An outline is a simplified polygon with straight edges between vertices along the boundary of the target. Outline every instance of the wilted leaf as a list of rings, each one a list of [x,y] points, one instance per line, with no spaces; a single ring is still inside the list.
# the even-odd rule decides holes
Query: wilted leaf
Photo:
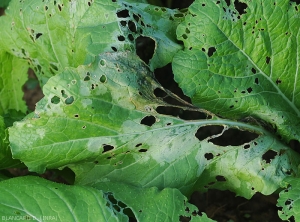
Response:
[[[180,52],[175,56],[173,66],[176,80],[186,95],[191,97],[193,104],[209,110],[227,118],[240,119],[250,116],[256,119],[263,120],[272,126],[282,137],[287,142],[293,139],[300,140],[300,111],[299,58],[300,27],[299,18],[299,6],[293,2],[286,0],[275,1],[271,3],[266,1],[252,1],[196,0],[189,9],[189,14],[177,30],[178,39],[184,42],[185,50]]]
[[[179,109],[189,115],[197,115],[194,121],[188,121],[159,113],[162,108],[175,108],[156,98],[154,94],[155,89],[164,89],[154,81],[152,73],[148,69],[136,56],[130,53],[107,53],[101,55],[94,63],[87,66],[81,66],[77,69],[70,69],[50,79],[44,87],[45,96],[37,105],[35,114],[29,115],[24,121],[18,122],[9,130],[12,151],[14,158],[20,159],[33,171],[42,172],[47,168],[56,168],[68,166],[75,171],[78,183],[92,185],[105,181],[121,182],[139,187],[157,187],[161,189],[168,187],[178,188],[185,194],[191,191],[197,182],[202,185],[196,188],[202,189],[212,180],[216,180],[216,176],[224,176],[226,181],[216,182],[215,187],[230,189],[243,196],[250,197],[257,191],[269,194],[278,188],[280,181],[288,175],[297,173],[298,155],[282,144],[265,131],[257,127],[233,121],[223,120],[205,111],[185,107]],[[234,134],[234,141],[228,140],[227,144],[221,143],[229,132]],[[272,158],[263,156],[269,152],[273,153]],[[206,176],[206,170],[212,173]]]

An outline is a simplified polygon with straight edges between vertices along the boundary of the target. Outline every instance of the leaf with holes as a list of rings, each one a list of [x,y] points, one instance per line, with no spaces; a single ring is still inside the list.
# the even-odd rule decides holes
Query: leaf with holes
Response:
[[[112,211],[108,206],[111,202],[102,191],[90,187],[74,186],[69,186],[48,181],[38,177],[28,176],[26,177],[20,177],[7,180],[0,182],[1,199],[0,202],[0,212],[2,220],[19,221],[19,220],[24,221],[30,220],[43,221],[51,220],[58,221],[128,221],[127,216],[121,212]]]
[[[189,9],[189,14],[177,30],[178,39],[184,42],[185,49],[181,51],[175,56],[173,66],[176,80],[186,95],[190,96],[194,104],[209,110],[227,118],[241,119],[249,116],[272,126],[286,142],[296,139],[300,141],[300,125],[299,68],[300,55],[299,50],[300,35],[299,28],[299,6],[287,0],[280,0],[272,2],[260,1],[234,1],[215,0],[211,1],[203,0],[196,0]]]
[[[279,217],[283,220],[295,221],[299,221],[300,219],[300,215],[299,211],[300,205],[300,200],[299,202],[300,196],[299,187],[300,183],[299,178],[295,178],[289,177],[284,180],[285,186],[284,184],[285,189],[280,192],[278,201],[277,206],[281,208],[278,213]]]
[[[92,61],[94,56],[104,52],[125,51],[127,50],[134,51],[150,41],[153,46],[152,51],[146,53],[154,54],[149,66],[154,68],[165,65],[171,61],[174,55],[181,47],[177,42],[174,31],[184,15],[177,10],[173,10],[161,8],[139,3],[125,3],[124,1],[98,0],[94,0],[76,1],[72,0],[42,1],[28,0],[30,1],[14,1],[6,11],[6,16],[0,17],[2,28],[0,38],[0,45],[2,48],[18,57],[26,59],[32,65],[42,84],[46,82],[48,78],[60,72],[66,67],[74,67]]]
[[[0,71],[0,116],[8,113],[12,110],[20,111],[24,113],[27,111],[27,108],[24,100],[22,100],[24,94],[22,90],[22,85],[26,82],[27,78],[27,72],[29,67],[26,61],[20,59],[15,57],[4,51],[0,50],[0,64],[1,62]]]
[[[194,221],[208,222],[213,220],[207,218],[206,214],[202,213],[203,214],[200,218],[198,210],[194,205],[190,204],[185,196],[176,189],[168,188],[164,189],[160,191],[156,187],[146,188],[141,188],[130,186],[120,183],[105,182],[97,184],[96,188],[105,191],[109,199],[115,204],[111,208],[117,209],[122,211],[128,209],[130,207],[134,216],[137,221],[181,221],[185,218]],[[133,194],[135,198],[132,198]]]
[[[69,166],[76,174],[78,183],[91,186],[104,181],[121,182],[140,187],[157,187],[161,189],[168,187],[178,188],[185,194],[191,192],[196,183],[208,183],[217,176],[222,175],[227,180],[216,184],[216,187],[226,187],[245,197],[250,197],[257,191],[267,194],[271,193],[278,188],[280,181],[288,175],[297,174],[298,155],[279,142],[263,129],[243,123],[238,123],[234,121],[223,120],[203,110],[184,107],[180,108],[182,112],[193,112],[198,113],[199,121],[188,121],[159,113],[163,107],[167,109],[173,107],[155,97],[154,91],[158,88],[164,90],[154,79],[153,75],[148,68],[136,55],[126,52],[124,53],[107,53],[100,55],[94,63],[74,69],[68,69],[62,73],[49,79],[43,89],[45,97],[38,103],[34,114],[30,114],[24,121],[16,122],[13,127],[9,129],[11,146],[13,157],[19,159],[27,165],[31,171],[44,172],[46,168],[58,168]],[[230,133],[234,136],[235,144],[230,139],[228,144],[217,142]],[[270,158],[263,159],[262,155],[272,149],[275,154]],[[202,177],[205,170],[211,171],[211,175]],[[206,184],[199,186],[203,188]]]

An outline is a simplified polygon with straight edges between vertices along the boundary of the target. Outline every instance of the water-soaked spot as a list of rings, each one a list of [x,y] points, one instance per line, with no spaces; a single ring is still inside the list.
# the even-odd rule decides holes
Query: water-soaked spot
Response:
[[[272,150],[268,150],[267,152],[262,155],[262,159],[265,160],[266,163],[270,163],[272,159],[274,159],[277,155],[278,153],[277,152]]]
[[[51,103],[56,104],[60,103],[60,98],[57,96],[53,96],[51,99]]]
[[[106,144],[101,145],[103,146],[103,152],[101,153],[104,153],[114,149],[114,146]]]
[[[105,83],[107,81],[107,77],[105,75],[101,75],[100,79],[99,79],[101,83]]]
[[[225,130],[221,136],[211,139],[209,141],[216,145],[223,146],[239,146],[250,142],[258,137],[259,135],[255,133],[247,131],[243,131],[239,129],[234,128],[230,128],[230,129]]]
[[[214,155],[211,153],[205,153],[204,157],[208,160],[210,160],[214,158]]]
[[[208,49],[208,53],[207,53],[210,58],[216,51],[216,48],[215,47],[211,47]]]
[[[151,126],[156,122],[156,118],[153,116],[147,116],[143,118],[140,123],[147,126]]]
[[[101,59],[99,62],[100,66],[104,67],[106,64],[106,63],[105,59]]]
[[[150,60],[153,56],[155,48],[155,42],[152,38],[148,37],[139,36],[135,41],[136,51],[137,55],[147,64],[148,64]]]
[[[199,128],[196,133],[195,135],[197,139],[199,139],[201,141],[214,135],[220,134],[223,130],[224,128],[223,126],[215,125],[207,125],[209,126],[204,126]]]
[[[91,73],[87,72],[85,77],[84,80],[85,81],[89,81],[90,79],[90,74]]]
[[[75,97],[71,96],[65,100],[65,104],[70,105],[74,102],[74,98]]]

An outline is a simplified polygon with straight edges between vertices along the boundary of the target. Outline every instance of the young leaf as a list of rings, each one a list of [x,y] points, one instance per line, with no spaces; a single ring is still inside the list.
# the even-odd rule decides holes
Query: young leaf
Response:
[[[174,55],[181,47],[177,42],[175,34],[175,30],[178,24],[182,21],[182,17],[177,18],[178,11],[161,8],[139,3],[127,3],[123,1],[100,0],[82,1],[56,0],[58,1],[40,1],[30,0],[28,1],[14,1],[6,11],[6,15],[0,18],[1,25],[0,46],[11,53],[30,62],[43,85],[50,77],[60,72],[66,67],[76,67],[82,64],[86,64],[92,61],[94,56],[104,52],[124,51],[128,50],[135,51],[137,44],[148,44],[144,42],[137,42],[140,37],[145,37],[150,35],[149,39],[155,42],[155,51],[152,59],[150,65],[153,69],[159,66],[163,66],[171,61]]]
[[[185,50],[181,51],[175,56],[173,66],[176,80],[186,95],[190,96],[194,104],[228,118],[239,119],[250,116],[269,123],[283,138],[287,142],[293,139],[300,140],[300,125],[299,68],[299,7],[293,2],[286,0],[281,0],[272,2],[260,1],[242,1],[241,7],[236,7],[236,1],[212,0],[197,0],[189,7],[189,14],[177,30],[177,37],[184,42]]]
[[[300,191],[299,193],[300,182],[299,178],[295,178],[289,177],[284,180],[285,183],[287,183],[286,189],[285,189],[280,192],[277,206],[282,208],[278,213],[279,217],[283,220],[289,220],[290,222],[291,217],[293,217],[295,222],[300,220],[300,215],[299,211],[300,205]]]
[[[62,73],[51,78],[43,88],[45,96],[37,105],[35,113],[30,115],[23,121],[15,123],[9,130],[11,147],[14,158],[20,159],[33,171],[42,172],[47,168],[58,168],[68,166],[75,171],[78,183],[92,185],[105,181],[120,182],[131,184],[138,187],[157,187],[161,189],[168,187],[178,188],[183,194],[190,193],[197,181],[202,181],[200,189],[218,176],[224,176],[227,180],[217,182],[215,187],[231,189],[238,194],[249,198],[256,192],[271,193],[279,187],[280,181],[288,175],[298,173],[297,167],[300,158],[295,152],[279,142],[263,129],[243,123],[221,119],[203,110],[197,110],[187,107],[179,108],[184,112],[197,114],[199,119],[194,121],[187,121],[159,113],[162,107],[168,110],[171,106],[156,98],[154,93],[156,89],[164,90],[161,86],[155,82],[153,75],[145,64],[135,55],[127,52],[101,54],[94,63],[87,66],[81,66],[76,69],[68,69]],[[235,142],[231,140],[226,144],[217,142],[229,133],[233,133]],[[205,170],[211,171],[211,176],[201,176]],[[211,127],[218,130],[210,133]],[[268,157],[271,151],[272,157]]]
[[[22,85],[26,82],[27,78],[27,72],[29,67],[26,61],[20,59],[15,57],[4,51],[0,50],[0,64],[1,62],[0,71],[0,115],[7,114],[9,110],[13,110],[20,111],[26,113],[27,107],[24,100],[22,99],[24,94],[22,90]]]
[[[103,182],[98,184],[96,188],[105,192],[109,199],[115,199],[115,204],[111,206],[110,205],[111,209],[117,209],[126,210],[126,208],[130,208],[134,216],[137,221],[151,221],[155,222],[166,221],[183,221],[184,218],[189,220],[187,221],[192,221],[209,222],[214,221],[206,217],[205,212],[201,217],[197,214],[199,213],[197,207],[189,203],[187,199],[179,190],[175,189],[167,188],[160,191],[156,187],[146,188],[141,188],[130,186],[120,183]]]
[[[1,194],[0,205],[0,212],[2,220],[19,221],[19,220],[24,221],[30,220],[41,221],[53,220],[58,221],[128,221],[128,217],[121,212],[113,212],[107,205],[111,204],[109,200],[105,198],[105,194],[103,192],[93,188],[78,186],[70,186],[62,184],[54,183],[38,177],[28,176],[10,179],[0,182],[0,190]]]

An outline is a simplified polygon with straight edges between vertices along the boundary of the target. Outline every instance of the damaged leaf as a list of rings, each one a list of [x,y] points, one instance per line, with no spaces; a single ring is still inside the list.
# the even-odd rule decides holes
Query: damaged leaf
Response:
[[[258,127],[243,123],[221,119],[206,111],[187,107],[180,107],[184,110],[192,110],[205,114],[203,119],[194,120],[190,121],[167,115],[159,114],[156,110],[160,106],[173,107],[155,97],[154,90],[161,86],[154,80],[153,75],[145,64],[135,55],[128,52],[123,53],[109,53],[101,54],[94,63],[85,66],[81,66],[76,69],[71,68],[49,79],[43,89],[45,97],[38,103],[34,114],[30,114],[24,121],[17,122],[9,129],[11,146],[13,157],[19,159],[27,165],[31,171],[42,173],[46,168],[51,169],[69,167],[76,173],[76,182],[84,185],[95,186],[103,181],[120,182],[139,187],[177,188],[184,194],[190,193],[197,183],[198,189],[202,189],[208,183],[217,176],[223,176],[227,180],[217,183],[215,187],[231,189],[239,195],[249,198],[257,191],[268,195],[278,188],[280,181],[287,176],[297,174],[298,155],[287,147],[279,142],[266,131]],[[223,135],[233,133],[237,143],[224,144],[219,141]],[[271,160],[261,157],[271,149],[276,153]],[[210,176],[205,175],[207,171],[211,172]],[[246,133],[249,139],[244,139]]]
[[[266,121],[287,143],[291,140],[300,140],[299,126],[300,122],[299,71],[299,15],[296,3],[285,0],[280,0],[273,3],[262,1],[242,1],[242,10],[232,1],[218,1],[196,0],[191,6],[185,20],[177,29],[178,39],[184,42],[185,49],[176,54],[173,64],[175,79],[186,95],[191,97],[193,104],[211,111],[224,117],[234,119],[242,119],[250,116],[258,120]]]

